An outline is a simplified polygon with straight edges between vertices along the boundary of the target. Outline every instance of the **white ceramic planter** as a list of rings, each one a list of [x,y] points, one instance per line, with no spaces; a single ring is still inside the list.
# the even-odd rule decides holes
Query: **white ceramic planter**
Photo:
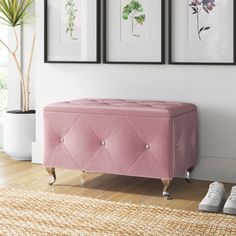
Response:
[[[31,150],[32,144],[35,140],[35,113],[20,113],[8,112],[4,114],[3,125],[3,148],[6,153],[13,158],[17,160],[31,160],[31,156],[32,152]]]

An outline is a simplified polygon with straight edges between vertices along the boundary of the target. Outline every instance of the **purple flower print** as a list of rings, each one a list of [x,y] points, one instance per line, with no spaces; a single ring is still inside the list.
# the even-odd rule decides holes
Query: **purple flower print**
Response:
[[[215,0],[202,0],[203,7],[207,8],[207,10],[211,10],[209,11],[213,10],[213,7],[215,7],[215,3],[214,5]]]
[[[201,5],[202,2],[199,0],[192,0],[190,4],[190,6],[194,6]]]
[[[202,32],[210,29],[210,27],[208,26],[200,26],[200,14],[204,9],[204,12],[208,14],[213,10],[216,5],[215,4],[215,0],[190,0],[189,6],[190,6],[193,11],[192,14],[196,15],[197,21],[197,32],[199,40],[201,40],[201,34]]]

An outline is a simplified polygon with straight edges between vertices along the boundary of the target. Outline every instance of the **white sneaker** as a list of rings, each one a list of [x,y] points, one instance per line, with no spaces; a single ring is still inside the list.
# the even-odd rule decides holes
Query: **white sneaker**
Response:
[[[228,198],[225,204],[223,209],[223,213],[227,214],[236,215],[236,186],[233,186],[229,197]]]
[[[209,185],[209,187],[208,192],[199,205],[199,209],[200,211],[213,212],[219,212],[222,208],[225,201],[225,189],[223,184],[218,182],[214,182]]]

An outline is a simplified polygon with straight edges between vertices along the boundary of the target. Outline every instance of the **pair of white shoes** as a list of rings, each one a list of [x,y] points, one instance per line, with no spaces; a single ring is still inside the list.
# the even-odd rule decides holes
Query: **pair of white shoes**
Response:
[[[206,195],[200,203],[199,205],[199,209],[200,211],[213,212],[219,212],[223,207],[223,213],[227,214],[236,215],[236,186],[233,186],[230,195],[226,202],[226,196],[225,189],[223,184],[218,182],[214,182],[210,184],[208,191]]]

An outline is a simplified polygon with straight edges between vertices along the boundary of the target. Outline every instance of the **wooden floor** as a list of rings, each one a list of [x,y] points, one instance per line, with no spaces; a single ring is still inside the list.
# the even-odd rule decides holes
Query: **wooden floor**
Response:
[[[19,189],[50,192],[68,194],[91,197],[93,198],[130,203],[164,206],[175,208],[193,210],[193,211],[197,210],[199,203],[206,193],[208,188],[209,182],[203,181],[195,181],[189,185],[184,179],[175,179],[171,185],[170,190],[173,200],[166,200],[161,196],[162,190],[162,185],[160,180],[133,177],[119,176],[103,174],[91,174],[78,171],[56,170],[57,174],[57,181],[53,187],[48,186],[49,176],[41,165],[33,164],[30,162],[21,162],[13,160],[4,153],[0,153],[0,186]],[[228,193],[233,185],[230,184],[224,184]]]

